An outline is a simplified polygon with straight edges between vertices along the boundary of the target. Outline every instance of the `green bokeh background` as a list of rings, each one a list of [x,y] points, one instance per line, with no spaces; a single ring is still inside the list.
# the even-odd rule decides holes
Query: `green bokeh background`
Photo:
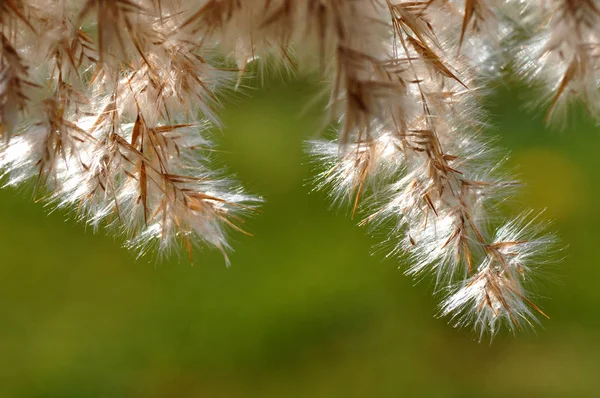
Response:
[[[577,115],[564,132],[548,131],[542,123],[543,114],[523,111],[523,89],[500,87],[488,100],[496,143],[512,152],[511,162],[526,184],[521,195],[508,205],[514,213],[525,207],[548,208],[544,216],[555,220],[554,227],[563,241],[565,260],[551,267],[537,302],[552,317],[534,332],[498,335],[494,341],[478,343],[474,332],[454,329],[443,319],[434,318],[437,303],[428,280],[417,284],[402,274],[403,264],[370,252],[376,241],[349,219],[347,212],[330,211],[324,194],[312,192],[308,182],[315,172],[303,151],[305,141],[319,128],[321,117],[318,107],[307,106],[312,95],[321,89],[315,81],[282,79],[231,100],[223,113],[224,129],[214,135],[224,153],[217,155],[251,190],[267,199],[261,214],[249,222],[255,237],[236,235],[229,269],[218,252],[197,250],[193,267],[184,255],[160,262],[147,258],[138,261],[105,233],[95,234],[60,211],[51,213],[31,200],[31,191],[0,190],[0,397],[404,397],[600,397],[600,211],[595,199],[600,189],[600,130]]]

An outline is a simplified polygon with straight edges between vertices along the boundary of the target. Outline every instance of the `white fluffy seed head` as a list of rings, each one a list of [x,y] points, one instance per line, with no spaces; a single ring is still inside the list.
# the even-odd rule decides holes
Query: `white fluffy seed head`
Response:
[[[127,246],[141,253],[183,247],[189,254],[198,242],[225,252],[230,249],[229,231],[243,232],[240,217],[250,214],[260,201],[212,166],[207,129],[220,125],[218,114],[222,89],[237,88],[249,61],[265,66],[273,59],[280,60],[290,71],[318,69],[330,82],[328,112],[338,131],[338,140],[312,142],[312,154],[328,168],[319,175],[319,188],[328,188],[336,203],[349,203],[354,216],[360,206],[369,213],[361,223],[388,231],[386,242],[391,254],[408,253],[411,261],[406,273],[420,278],[433,274],[437,291],[453,290],[441,311],[461,323],[494,333],[502,322],[515,329],[530,321],[539,308],[527,297],[523,275],[535,274],[538,254],[544,252],[552,241],[535,238],[536,223],[508,222],[493,234],[487,233],[497,220],[492,208],[510,193],[515,181],[500,170],[501,161],[481,134],[487,123],[480,104],[487,81],[500,75],[512,60],[523,77],[542,82],[549,93],[551,117],[574,97],[585,100],[593,112],[597,112],[599,16],[597,0],[410,1],[404,0],[14,0],[0,4],[0,170],[9,186],[34,179],[37,193],[56,205],[75,209],[81,218],[96,228],[103,224],[124,237]]]
[[[519,16],[531,14],[530,6],[516,2],[502,2],[501,8],[494,2],[469,2],[457,1],[421,4],[407,1],[386,2],[393,23],[391,35],[381,37],[389,50],[372,52],[359,46],[346,49],[337,56],[338,68],[333,72],[332,105],[334,116],[339,116],[340,139],[336,142],[314,142],[313,154],[326,162],[328,168],[319,175],[319,188],[328,187],[335,202],[351,202],[355,212],[359,202],[372,212],[361,222],[378,231],[387,228],[385,243],[390,255],[409,254],[408,274],[421,278],[433,273],[437,291],[447,292],[450,286],[457,291],[443,303],[443,313],[452,317],[462,325],[470,323],[481,331],[495,332],[502,320],[510,320],[509,327],[520,327],[523,319],[530,319],[539,309],[527,296],[514,272],[507,274],[497,269],[500,256],[517,270],[525,270],[532,259],[548,250],[550,242],[542,240],[518,241],[518,252],[505,252],[501,242],[510,242],[510,235],[525,233],[510,222],[493,236],[487,232],[496,221],[494,207],[508,196],[518,184],[501,170],[501,162],[480,134],[486,123],[478,104],[484,91],[478,86],[496,75],[508,61],[499,46],[511,40]],[[535,231],[535,224],[528,223],[525,228]]]
[[[209,154],[212,145],[206,137],[209,125],[218,125],[217,115],[219,89],[235,79],[235,72],[212,64],[214,49],[191,39],[181,28],[186,9],[179,1],[157,2],[148,0],[124,1],[85,0],[61,1],[32,0],[14,2],[0,7],[1,20],[11,19],[13,29],[2,33],[0,56],[0,127],[4,139],[0,152],[0,166],[8,184],[17,184],[35,178],[37,195],[45,197],[58,206],[75,209],[83,220],[96,228],[104,224],[125,237],[128,246],[142,252],[155,245],[161,253],[181,245],[191,256],[193,244],[199,242],[226,252],[230,230],[240,230],[240,216],[252,211],[260,200],[244,193],[236,182],[212,170]]]
[[[484,256],[475,273],[455,287],[453,291],[442,303],[442,315],[451,317],[456,325],[472,324],[482,338],[486,332],[493,336],[502,324],[514,331],[533,326],[538,321],[538,315],[547,316],[544,312],[532,302],[528,291],[539,267],[549,261],[548,253],[552,252],[556,245],[556,237],[546,232],[544,224],[540,222],[528,212],[505,224],[497,229],[492,242],[486,246]]]

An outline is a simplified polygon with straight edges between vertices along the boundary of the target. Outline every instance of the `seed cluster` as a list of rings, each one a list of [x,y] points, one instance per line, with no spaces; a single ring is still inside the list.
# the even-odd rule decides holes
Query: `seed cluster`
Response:
[[[599,1],[593,0],[4,0],[0,1],[0,168],[9,186],[35,179],[35,190],[57,206],[75,209],[81,218],[95,227],[104,225],[125,236],[127,245],[141,253],[183,247],[191,256],[193,244],[202,243],[228,253],[228,232],[243,231],[243,216],[254,211],[262,199],[245,193],[239,184],[211,167],[207,129],[218,124],[220,90],[239,86],[249,62],[265,64],[275,58],[291,69],[316,67],[331,82],[327,109],[339,132],[335,141],[312,141],[311,152],[327,168],[319,176],[317,187],[328,189],[334,201],[351,205],[353,217],[360,206],[368,213],[360,224],[387,231],[385,244],[390,255],[407,254],[412,258],[407,273],[419,278],[432,274],[442,298],[441,312],[458,325],[471,324],[481,333],[495,333],[503,324],[513,331],[536,322],[536,315],[545,313],[531,301],[527,283],[545,261],[555,239],[531,210],[499,223],[493,209],[519,185],[502,171],[502,159],[481,133],[487,122],[479,104],[489,80],[498,76],[509,62],[527,79],[542,82],[548,95],[548,121],[564,110],[572,98],[580,98],[597,115],[598,75]]]

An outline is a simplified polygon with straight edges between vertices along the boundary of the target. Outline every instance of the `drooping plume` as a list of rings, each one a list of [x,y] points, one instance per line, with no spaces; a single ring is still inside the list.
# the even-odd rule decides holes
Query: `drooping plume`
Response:
[[[58,206],[70,207],[94,227],[105,225],[125,237],[128,246],[143,253],[154,247],[161,253],[179,245],[191,254],[194,243],[203,243],[227,253],[229,231],[245,232],[240,216],[252,211],[259,200],[210,167],[211,144],[205,135],[210,126],[219,126],[220,89],[238,87],[249,62],[269,63],[274,59],[295,70],[318,69],[330,83],[328,113],[338,130],[338,140],[313,142],[312,153],[327,166],[318,183],[339,203],[348,202],[354,217],[360,208],[370,212],[360,223],[376,230],[388,228],[386,243],[390,254],[410,253],[411,262],[406,272],[418,278],[434,275],[438,293],[445,294],[440,311],[459,324],[471,324],[482,331],[496,332],[502,322],[514,330],[531,323],[542,310],[529,298],[527,282],[538,258],[554,241],[543,236],[536,224],[518,217],[497,227],[490,214],[496,203],[510,195],[518,183],[502,171],[502,159],[482,134],[487,121],[479,104],[488,80],[495,77],[513,58],[525,77],[541,80],[551,91],[550,114],[575,93],[593,107],[597,90],[596,52],[598,8],[595,0],[516,1],[450,0],[6,0],[0,6],[0,166],[9,186],[34,179],[36,192]],[[506,43],[518,44],[519,51],[503,51]]]
[[[10,6],[5,14],[12,17],[9,24],[4,23],[2,62],[2,123],[5,139],[0,156],[0,163],[11,185],[35,177],[37,191],[51,191],[47,197],[57,205],[76,209],[85,220],[95,226],[106,225],[126,238],[128,246],[144,253],[151,246],[162,252],[180,245],[191,255],[193,244],[201,242],[225,252],[229,249],[227,230],[239,230],[239,215],[252,210],[258,199],[244,194],[237,184],[211,169],[209,156],[212,145],[205,137],[209,122],[216,122],[217,93],[224,84],[235,79],[235,74],[210,64],[213,48],[201,46],[177,31],[184,22],[184,10],[175,2],[89,0],[85,1],[40,1],[20,2]],[[45,29],[35,32],[33,26]]]
[[[598,83],[600,76],[600,3],[596,0],[551,0],[549,1],[531,1],[524,14],[525,28],[529,30],[529,39],[520,45],[516,58],[520,71],[534,83],[540,82],[545,87],[548,106],[546,118],[548,122],[553,121],[565,114],[568,105],[576,100],[585,105],[593,116],[600,116],[598,89]]]

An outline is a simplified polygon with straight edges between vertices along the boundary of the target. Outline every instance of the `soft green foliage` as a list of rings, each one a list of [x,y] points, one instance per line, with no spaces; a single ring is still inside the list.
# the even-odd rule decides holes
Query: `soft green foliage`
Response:
[[[315,173],[302,151],[303,140],[314,130],[319,116],[313,108],[303,113],[307,95],[318,88],[305,81],[285,84],[272,82],[249,98],[238,97],[222,115],[227,134],[214,133],[224,153],[214,153],[253,191],[267,198],[261,215],[250,221],[254,237],[238,235],[230,269],[225,267],[219,252],[195,252],[195,265],[191,267],[186,256],[156,263],[152,257],[137,261],[105,235],[95,235],[80,224],[64,222],[65,212],[50,213],[11,190],[0,190],[0,360],[0,397],[121,397],[134,398],[209,397],[256,398],[333,397],[596,397],[600,371],[599,308],[600,210],[594,199],[600,192],[599,129],[579,123],[569,134],[545,131],[541,117],[520,111],[517,91],[495,95],[488,101],[501,145],[510,149],[527,185],[521,199],[507,204],[514,211],[524,206],[547,207],[563,242],[568,243],[563,263],[547,271],[557,283],[541,283],[542,296],[535,299],[551,317],[537,333],[522,333],[518,338],[500,333],[492,345],[474,342],[475,334],[453,329],[445,320],[432,318],[437,300],[429,297],[429,279],[417,290],[397,267],[397,262],[368,255],[373,240],[344,215],[327,211],[324,195],[311,193],[307,179]]]

